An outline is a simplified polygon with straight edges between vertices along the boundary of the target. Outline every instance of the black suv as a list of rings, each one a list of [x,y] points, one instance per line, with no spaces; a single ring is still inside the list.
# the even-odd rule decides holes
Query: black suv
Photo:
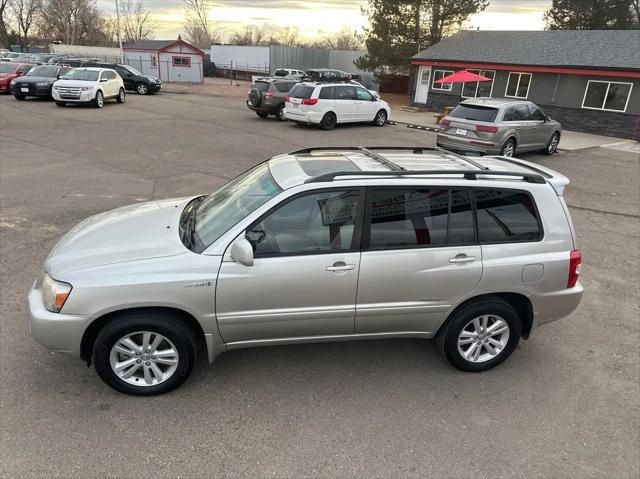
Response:
[[[285,99],[286,94],[299,82],[294,80],[284,80],[280,78],[260,78],[254,82],[253,89],[250,91],[247,103],[248,108],[256,112],[257,116],[261,118],[266,118],[270,115],[275,115],[276,119],[280,121],[285,121],[284,113]]]
[[[143,95],[149,94],[157,92],[161,89],[162,82],[157,78],[143,74],[134,68],[128,65],[124,65],[108,63],[86,61],[81,66],[86,67],[94,67],[114,69],[123,80],[126,90],[136,91],[138,94]]]

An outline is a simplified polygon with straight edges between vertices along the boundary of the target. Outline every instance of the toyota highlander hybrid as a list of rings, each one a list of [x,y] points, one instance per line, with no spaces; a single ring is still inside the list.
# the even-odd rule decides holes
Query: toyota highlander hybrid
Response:
[[[578,279],[582,259],[564,196],[568,178],[552,170],[523,160],[494,156],[472,159],[438,149],[407,147],[330,147],[300,150],[262,162],[211,194],[135,204],[87,218],[62,237],[49,254],[27,298],[31,331],[36,340],[50,350],[66,353],[93,364],[101,379],[120,392],[141,395],[164,393],[180,385],[193,369],[199,344],[204,342],[210,364],[222,352],[239,348],[297,343],[388,338],[435,338],[444,358],[463,371],[487,371],[511,356],[521,338],[528,338],[536,326],[567,316],[579,305],[583,289]]]

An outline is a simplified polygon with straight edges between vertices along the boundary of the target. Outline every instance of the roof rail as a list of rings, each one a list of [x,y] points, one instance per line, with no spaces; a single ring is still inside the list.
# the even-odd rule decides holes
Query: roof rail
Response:
[[[543,184],[547,182],[541,175],[506,171],[480,170],[421,170],[377,171],[350,171],[334,172],[321,175],[307,179],[304,183],[313,183],[334,181],[336,177],[345,176],[399,176],[406,177],[410,176],[441,175],[461,175],[468,180],[477,180],[479,175],[514,177],[519,177],[523,180],[530,183]]]

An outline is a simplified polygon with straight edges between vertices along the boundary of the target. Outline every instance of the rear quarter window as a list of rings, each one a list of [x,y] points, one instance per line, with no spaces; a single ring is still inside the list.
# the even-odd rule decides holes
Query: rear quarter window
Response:
[[[531,196],[523,192],[500,190],[486,190],[478,189],[475,193],[478,232],[480,243],[501,243],[531,241],[539,241],[542,237],[542,229],[535,204]]]
[[[449,113],[450,118],[451,117],[486,122],[494,122],[498,113],[498,109],[490,107],[471,105],[466,105],[460,104]]]
[[[293,98],[306,99],[310,98],[316,88],[314,86],[296,85],[290,92],[289,96]]]

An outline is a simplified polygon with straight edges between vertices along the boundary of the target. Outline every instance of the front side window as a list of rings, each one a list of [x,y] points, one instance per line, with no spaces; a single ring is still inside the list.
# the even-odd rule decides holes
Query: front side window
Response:
[[[197,209],[195,216],[195,237],[197,245],[197,251],[201,252],[214,242],[234,225],[282,191],[271,175],[267,161],[244,173],[204,199]]]
[[[370,249],[385,249],[442,246],[457,244],[469,244],[475,241],[472,207],[469,190],[429,189],[388,189],[374,189],[371,194],[370,209],[370,223],[368,243]]]
[[[510,72],[508,79],[507,88],[505,94],[506,97],[523,98],[527,98],[532,75],[528,73]]]
[[[538,241],[542,235],[542,231],[536,210],[532,199],[528,194],[512,191],[490,190],[475,190],[478,232],[480,243],[500,243],[530,241]]]
[[[357,248],[355,240],[360,199],[360,192],[356,190],[344,190],[340,191],[329,191],[306,194],[289,201],[255,225],[247,230],[246,237],[253,246],[256,257],[333,253],[345,252]]]
[[[453,74],[453,71],[439,70],[435,70],[433,76],[433,80],[432,89],[440,91],[452,91],[452,83],[437,83],[435,82],[441,79]]]
[[[616,111],[624,112],[626,110],[632,87],[631,83],[610,82],[589,80],[587,86],[582,106],[583,108],[592,109]]]
[[[176,56],[172,57],[173,66],[180,67],[190,67],[191,64],[190,57],[174,57]]]
[[[370,92],[369,92],[363,88],[356,88],[356,91],[358,100],[367,101],[373,101],[374,99]]]
[[[483,97],[490,97],[492,91],[495,74],[495,71],[487,70],[479,70],[469,69],[468,71],[485,77],[490,79],[490,81],[472,82],[463,83],[462,96],[466,98]]]
[[[541,111],[541,109],[534,105],[530,105],[529,107],[530,111],[530,119],[536,121],[545,121],[547,120],[547,116]]]

